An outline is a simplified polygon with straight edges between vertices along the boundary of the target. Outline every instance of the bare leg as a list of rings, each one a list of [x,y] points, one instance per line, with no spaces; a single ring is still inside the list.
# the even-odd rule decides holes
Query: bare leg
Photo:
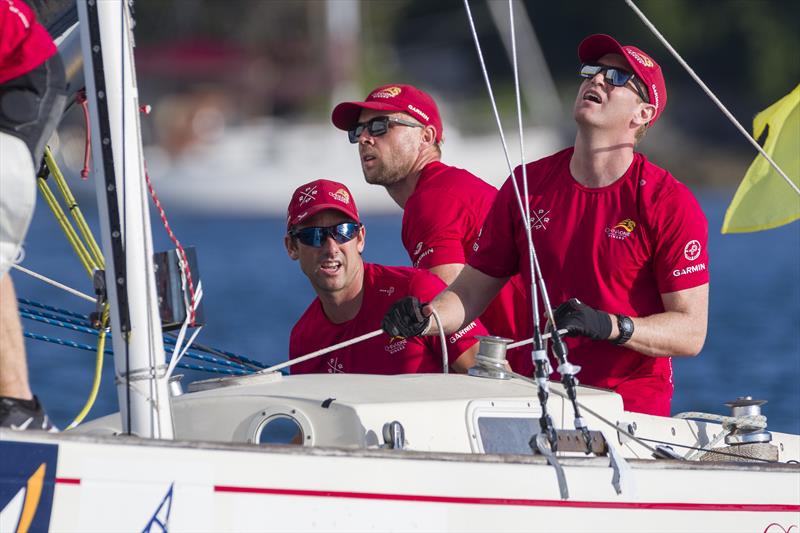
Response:
[[[16,296],[10,274],[6,273],[0,280],[0,396],[30,400],[33,396],[29,386],[25,347],[21,324],[18,311]]]

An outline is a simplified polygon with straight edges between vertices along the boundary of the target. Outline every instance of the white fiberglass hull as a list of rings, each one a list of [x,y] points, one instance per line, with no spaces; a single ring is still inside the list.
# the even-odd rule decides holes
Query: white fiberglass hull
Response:
[[[409,531],[604,531],[627,532],[656,531],[738,531],[775,533],[797,527],[800,520],[800,469],[796,465],[716,464],[637,460],[631,461],[636,488],[632,496],[618,496],[611,484],[612,471],[606,458],[562,459],[570,492],[569,500],[561,500],[554,470],[541,457],[284,447],[266,448],[247,445],[151,441],[105,437],[19,433],[0,430],[2,457],[0,496],[27,488],[26,504],[39,522],[30,531],[88,532],[133,531]],[[1,524],[14,524],[15,507],[8,503],[2,511]],[[31,477],[44,462],[45,470],[40,496]]]

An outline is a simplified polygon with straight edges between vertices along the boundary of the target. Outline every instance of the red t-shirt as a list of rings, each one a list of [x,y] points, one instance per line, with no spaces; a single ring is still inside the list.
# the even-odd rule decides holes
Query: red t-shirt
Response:
[[[0,0],[0,83],[16,78],[36,68],[57,52],[56,48],[50,36],[45,28],[37,22],[33,11],[23,0]]]
[[[436,161],[424,166],[415,189],[408,199],[404,209],[402,225],[402,240],[414,267],[426,269],[445,264],[464,264],[473,252],[473,247],[497,193],[494,187],[465,170]],[[512,277],[482,314],[480,320],[491,334],[516,340],[521,340],[530,336],[531,329],[526,294],[521,277],[517,275]]]
[[[422,301],[429,301],[445,288],[444,283],[436,276],[425,271],[404,267],[393,267],[364,263],[363,300],[359,311],[355,318],[342,324],[334,324],[326,317],[319,298],[315,299],[295,325],[290,336],[289,355],[290,359],[366,334],[380,328],[382,319],[389,307],[400,298],[413,294]],[[308,373],[355,373],[374,374],[435,373],[442,372],[441,344],[438,335],[405,339],[392,339],[384,333],[370,339],[293,366],[291,372],[295,374]],[[448,359],[451,364],[477,341],[474,335],[486,335],[486,329],[476,320],[448,338]]]
[[[619,313],[637,317],[664,312],[661,294],[683,290],[708,283],[707,221],[699,205],[689,189],[664,170],[652,164],[643,155],[636,153],[630,167],[622,177],[609,186],[594,189],[582,186],[572,178],[568,167],[574,149],[570,148],[527,165],[528,190],[533,240],[552,305],[556,306],[574,296],[592,307],[614,314]],[[672,390],[671,358],[647,356],[609,342],[579,337],[567,339],[570,363],[583,366],[578,378],[582,383],[616,390],[622,394],[627,409],[668,416]],[[526,282],[530,280],[526,238],[512,183],[508,179],[501,189],[487,220],[475,254],[468,260],[472,266],[491,276],[502,277],[521,272]],[[531,375],[533,371],[529,358],[510,362],[517,372]],[[515,174],[522,193],[521,169],[517,168]]]

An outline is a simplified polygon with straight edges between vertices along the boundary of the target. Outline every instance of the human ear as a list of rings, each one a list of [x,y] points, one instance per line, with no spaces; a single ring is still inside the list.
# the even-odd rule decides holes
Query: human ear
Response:
[[[634,122],[638,128],[639,126],[647,124],[652,121],[655,116],[656,112],[656,108],[654,105],[644,102],[640,103],[636,113],[634,117]]]
[[[284,242],[288,255],[291,259],[296,261],[299,257],[297,247],[297,242],[287,234],[284,238]]]
[[[360,254],[364,252],[365,246],[365,237],[366,231],[365,226],[362,225],[359,230],[359,233],[357,237],[357,249]]]

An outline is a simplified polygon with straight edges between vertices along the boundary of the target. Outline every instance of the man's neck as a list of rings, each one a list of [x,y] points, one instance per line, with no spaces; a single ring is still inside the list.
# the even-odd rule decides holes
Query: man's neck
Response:
[[[634,144],[631,139],[610,136],[602,132],[586,131],[579,129],[575,143],[573,155],[570,162],[570,172],[574,179],[582,185],[592,188],[597,188],[607,186],[613,183],[625,174],[632,162],[634,154]]]
[[[408,199],[414,191],[420,178],[422,170],[430,163],[440,159],[439,153],[435,151],[420,154],[409,172],[404,179],[385,187],[388,193],[401,209],[404,209]]]
[[[364,277],[363,264],[362,269],[350,287],[333,293],[316,291],[326,316],[333,324],[340,324],[352,320],[358,315],[363,301],[364,291],[363,283]]]

